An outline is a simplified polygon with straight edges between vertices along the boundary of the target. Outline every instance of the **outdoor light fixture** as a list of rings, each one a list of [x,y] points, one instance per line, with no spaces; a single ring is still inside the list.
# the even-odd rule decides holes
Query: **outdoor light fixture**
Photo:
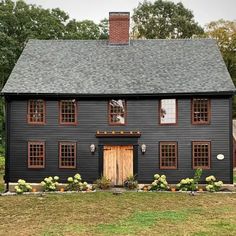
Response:
[[[96,148],[95,144],[91,144],[90,147],[91,154],[92,153],[94,153]]]
[[[146,146],[147,145],[143,144],[141,146],[141,152],[144,154],[146,151]]]

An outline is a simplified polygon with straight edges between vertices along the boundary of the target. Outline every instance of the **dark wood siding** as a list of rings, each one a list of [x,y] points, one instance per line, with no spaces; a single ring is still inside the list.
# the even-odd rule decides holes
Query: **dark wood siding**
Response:
[[[13,99],[8,107],[10,114],[8,122],[10,126],[9,148],[8,152],[10,160],[9,165],[10,170],[9,177],[11,182],[17,181],[20,177],[31,182],[40,182],[44,177],[49,176],[58,175],[64,181],[69,177],[79,172],[84,180],[91,182],[99,177],[99,156],[98,147],[94,155],[90,151],[90,146],[93,142],[97,147],[99,140],[95,135],[97,130],[128,130],[141,131],[142,135],[138,140],[138,144],[146,144],[147,148],[146,153],[142,154],[140,148],[138,148],[138,178],[140,182],[150,182],[155,173],[167,174],[167,180],[171,183],[177,183],[180,179],[193,176],[191,147],[192,141],[205,140],[211,141],[211,170],[203,170],[203,176],[214,175],[219,179],[227,183],[232,181],[231,171],[232,161],[230,149],[232,146],[230,142],[230,132],[231,121],[227,118],[231,109],[230,106],[230,98],[217,98],[211,99],[211,123],[208,125],[191,125],[191,98],[184,98],[178,99],[178,126],[160,126],[158,123],[158,108],[159,104],[158,99],[127,99],[127,126],[109,126],[107,112],[107,105],[108,99],[86,100],[78,100],[79,111],[78,112],[78,126],[63,126],[58,123],[58,100],[51,99],[46,101],[46,123],[44,126],[38,125],[33,126],[27,124],[27,100]],[[159,141],[174,141],[178,142],[178,169],[174,170],[159,170]],[[45,169],[27,169],[27,141],[31,140],[40,141],[45,141],[46,153]],[[59,169],[59,160],[58,155],[59,145],[59,141],[68,141],[77,142],[77,169]],[[224,154],[225,159],[221,161],[217,160],[216,156],[220,153]]]

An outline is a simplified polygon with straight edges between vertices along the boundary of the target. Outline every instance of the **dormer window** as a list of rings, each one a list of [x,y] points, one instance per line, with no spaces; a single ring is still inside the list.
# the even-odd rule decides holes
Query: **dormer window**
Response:
[[[123,99],[119,99],[117,100],[113,99],[109,101],[109,124],[112,125],[125,125],[126,123],[126,101]]]
[[[45,101],[41,99],[33,99],[28,101],[28,123],[31,124],[45,124]]]

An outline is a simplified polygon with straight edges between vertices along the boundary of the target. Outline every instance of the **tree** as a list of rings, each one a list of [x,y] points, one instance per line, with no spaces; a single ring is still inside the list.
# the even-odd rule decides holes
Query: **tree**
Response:
[[[99,25],[100,31],[100,35],[99,39],[108,39],[109,35],[109,27],[108,29],[109,22],[107,18],[104,18],[104,19],[100,21]]]
[[[202,34],[204,32],[202,28],[194,21],[194,17],[192,12],[184,7],[182,3],[175,3],[168,1],[158,0],[153,3],[146,1],[139,3],[138,7],[134,9],[134,12],[132,18],[134,22],[134,34],[139,38],[155,39],[158,38],[162,39],[171,38],[190,38],[196,35]]]
[[[69,39],[98,39],[100,35],[100,31],[99,26],[92,21],[88,20],[86,20],[78,22],[75,20],[71,20],[66,26],[66,33],[64,38]]]
[[[210,22],[207,26],[205,34],[208,37],[216,39],[221,52],[226,65],[235,85],[236,85],[236,20],[234,21],[226,21],[222,19],[221,20]],[[233,102],[233,117],[236,118],[236,97],[234,97]]]

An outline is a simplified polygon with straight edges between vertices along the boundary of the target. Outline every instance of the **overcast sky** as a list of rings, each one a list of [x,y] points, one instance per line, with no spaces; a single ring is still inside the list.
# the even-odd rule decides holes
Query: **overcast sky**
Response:
[[[108,17],[108,13],[111,11],[130,11],[132,15],[132,13],[134,8],[137,7],[139,2],[143,2],[143,0],[24,0],[28,3],[32,3],[38,5],[40,5],[44,8],[54,8],[58,7],[68,13],[70,17],[78,20],[82,20],[87,19],[95,21],[97,24],[102,18]],[[196,20],[199,24],[203,26],[211,21],[217,20],[222,18],[228,20],[236,20],[236,0],[171,0],[176,3],[181,1],[185,7],[193,11]],[[150,1],[154,3],[154,0]]]

